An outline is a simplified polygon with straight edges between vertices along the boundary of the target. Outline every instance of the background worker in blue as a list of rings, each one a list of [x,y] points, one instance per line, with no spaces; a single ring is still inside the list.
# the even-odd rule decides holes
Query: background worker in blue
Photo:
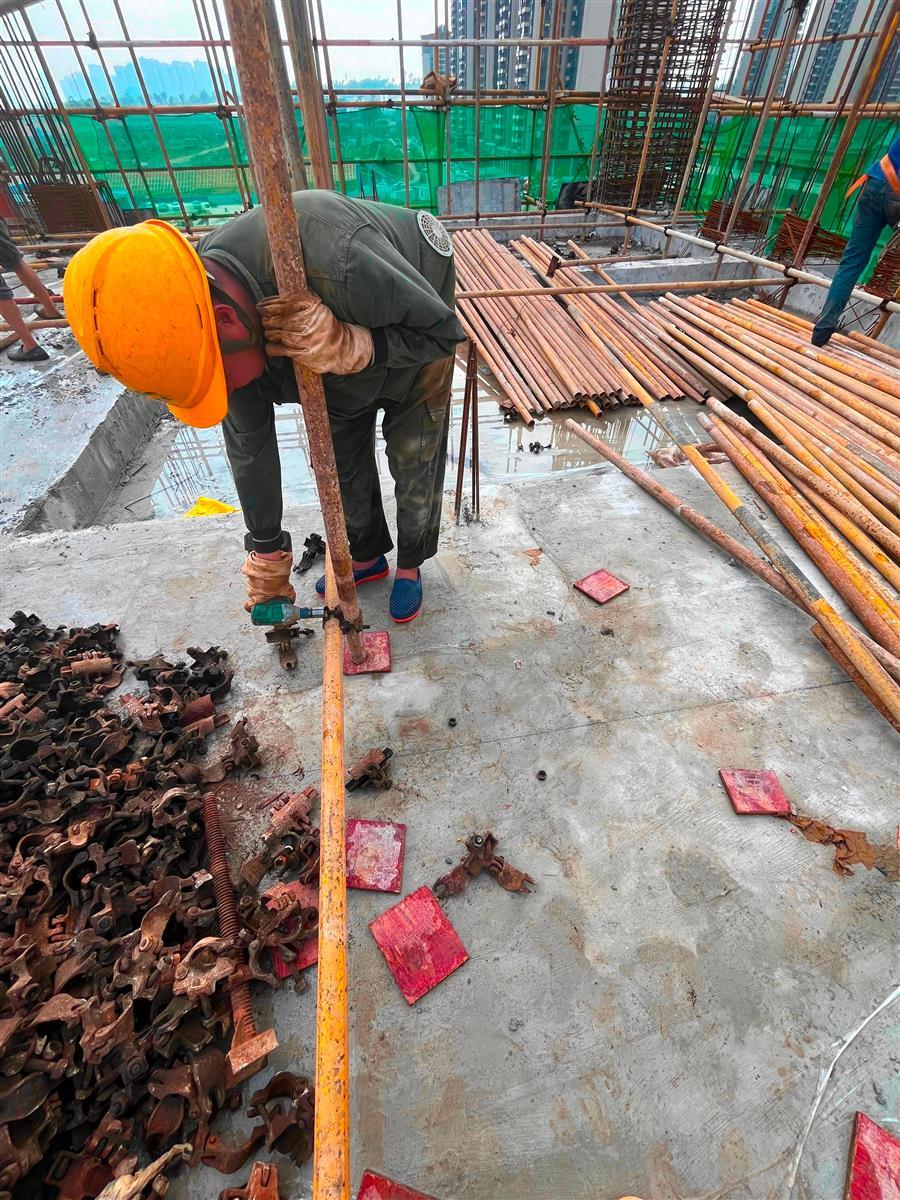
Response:
[[[837,329],[840,317],[885,227],[900,228],[900,134],[894,138],[885,155],[870,167],[855,183],[851,192],[861,187],[850,237],[828,292],[825,304],[813,329],[811,340],[814,346],[824,346]]]

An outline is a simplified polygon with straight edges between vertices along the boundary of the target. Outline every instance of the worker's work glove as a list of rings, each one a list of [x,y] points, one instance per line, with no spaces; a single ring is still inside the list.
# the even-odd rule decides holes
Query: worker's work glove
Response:
[[[352,375],[371,365],[374,354],[372,333],[364,327],[339,321],[316,294],[304,291],[267,299],[258,304],[266,339],[266,352],[271,356],[287,356],[298,360],[316,374]]]
[[[290,581],[293,558],[290,552],[280,551],[277,558],[262,557],[254,551],[249,554],[242,568],[242,573],[245,577],[248,599],[244,606],[246,611],[250,612],[255,604],[278,598],[287,598],[292,604],[296,598],[296,592]]]

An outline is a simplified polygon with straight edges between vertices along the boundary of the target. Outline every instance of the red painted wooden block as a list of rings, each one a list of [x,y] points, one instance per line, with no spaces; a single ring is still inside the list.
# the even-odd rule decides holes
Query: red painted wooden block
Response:
[[[790,804],[782,789],[775,772],[767,770],[743,770],[739,769],[727,770],[722,769],[719,773],[736,813],[740,815],[760,814],[765,815],[787,815],[791,812]]]
[[[371,673],[386,673],[391,671],[392,662],[389,633],[385,631],[364,632],[363,636],[367,655],[366,661],[357,665],[353,663],[346,640],[343,646],[343,674],[352,675]]]
[[[363,1176],[358,1194],[357,1200],[435,1200],[431,1196],[407,1187],[378,1174],[367,1170]]]
[[[348,819],[346,829],[346,881],[348,887],[385,892],[401,893],[406,826],[398,823],[358,819]]]
[[[295,960],[295,966],[297,970],[302,970],[317,963],[318,959],[318,937],[317,935],[310,938],[302,944],[301,948]],[[282,962],[282,968],[285,970],[286,974],[290,974],[290,970],[286,963]],[[281,957],[276,951],[273,955],[273,960]]]
[[[602,604],[619,594],[629,589],[630,585],[614,576],[606,570],[600,569],[575,582],[574,587],[598,602]]]
[[[861,1112],[857,1112],[844,1200],[898,1200],[900,1196],[900,1140]]]
[[[429,888],[423,886],[370,922],[370,929],[403,995],[409,1004],[414,1003],[465,962],[469,956],[459,937]]]
[[[266,893],[267,907],[271,910],[277,909],[277,897],[286,895],[298,899],[304,907],[319,908],[319,893],[317,888],[293,880],[290,884],[277,884]],[[318,955],[318,936],[312,936],[302,943],[295,962],[296,969],[302,970],[316,963]],[[288,978],[293,971],[277,950],[273,950],[272,955],[274,972],[277,978],[282,979]]]

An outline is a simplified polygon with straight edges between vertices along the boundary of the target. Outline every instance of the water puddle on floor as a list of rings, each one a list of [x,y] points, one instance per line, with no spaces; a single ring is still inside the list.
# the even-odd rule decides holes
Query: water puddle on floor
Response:
[[[563,425],[572,416],[634,464],[651,467],[650,452],[672,444],[643,408],[620,408],[596,420],[584,408],[554,413],[529,429],[520,420],[506,421],[489,376],[481,377],[479,387],[479,455],[482,486],[598,466],[602,459]],[[98,524],[108,524],[181,515],[202,495],[234,505],[238,503],[225,452],[221,428],[195,429],[167,419],[134,462],[103,508]],[[287,502],[306,503],[316,499],[305,428],[299,405],[286,405],[276,410],[276,425],[282,468],[283,493]],[[453,387],[453,401],[445,487],[455,487],[463,407],[464,371],[457,363]],[[700,407],[690,400],[661,404],[690,441],[707,440],[695,417]],[[381,478],[389,489],[391,480],[380,428],[376,438],[376,454]],[[467,487],[469,476],[470,445],[467,450]],[[538,443],[542,448],[535,454],[528,446]]]

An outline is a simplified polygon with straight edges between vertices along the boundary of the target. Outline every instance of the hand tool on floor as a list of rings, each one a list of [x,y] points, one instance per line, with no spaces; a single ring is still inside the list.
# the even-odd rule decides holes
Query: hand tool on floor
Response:
[[[251,610],[251,623],[258,626],[291,626],[301,620],[314,619],[321,619],[325,614],[324,606],[309,607],[297,606],[285,598],[282,597],[256,603]]]
[[[326,610],[324,606],[308,607],[295,605],[286,598],[281,597],[261,602],[254,605],[251,611],[251,623],[257,626],[270,626],[265,635],[267,641],[277,647],[281,666],[288,671],[297,667],[297,659],[294,643],[300,636],[312,636],[314,630],[298,628],[298,621],[320,619],[325,618]]]

